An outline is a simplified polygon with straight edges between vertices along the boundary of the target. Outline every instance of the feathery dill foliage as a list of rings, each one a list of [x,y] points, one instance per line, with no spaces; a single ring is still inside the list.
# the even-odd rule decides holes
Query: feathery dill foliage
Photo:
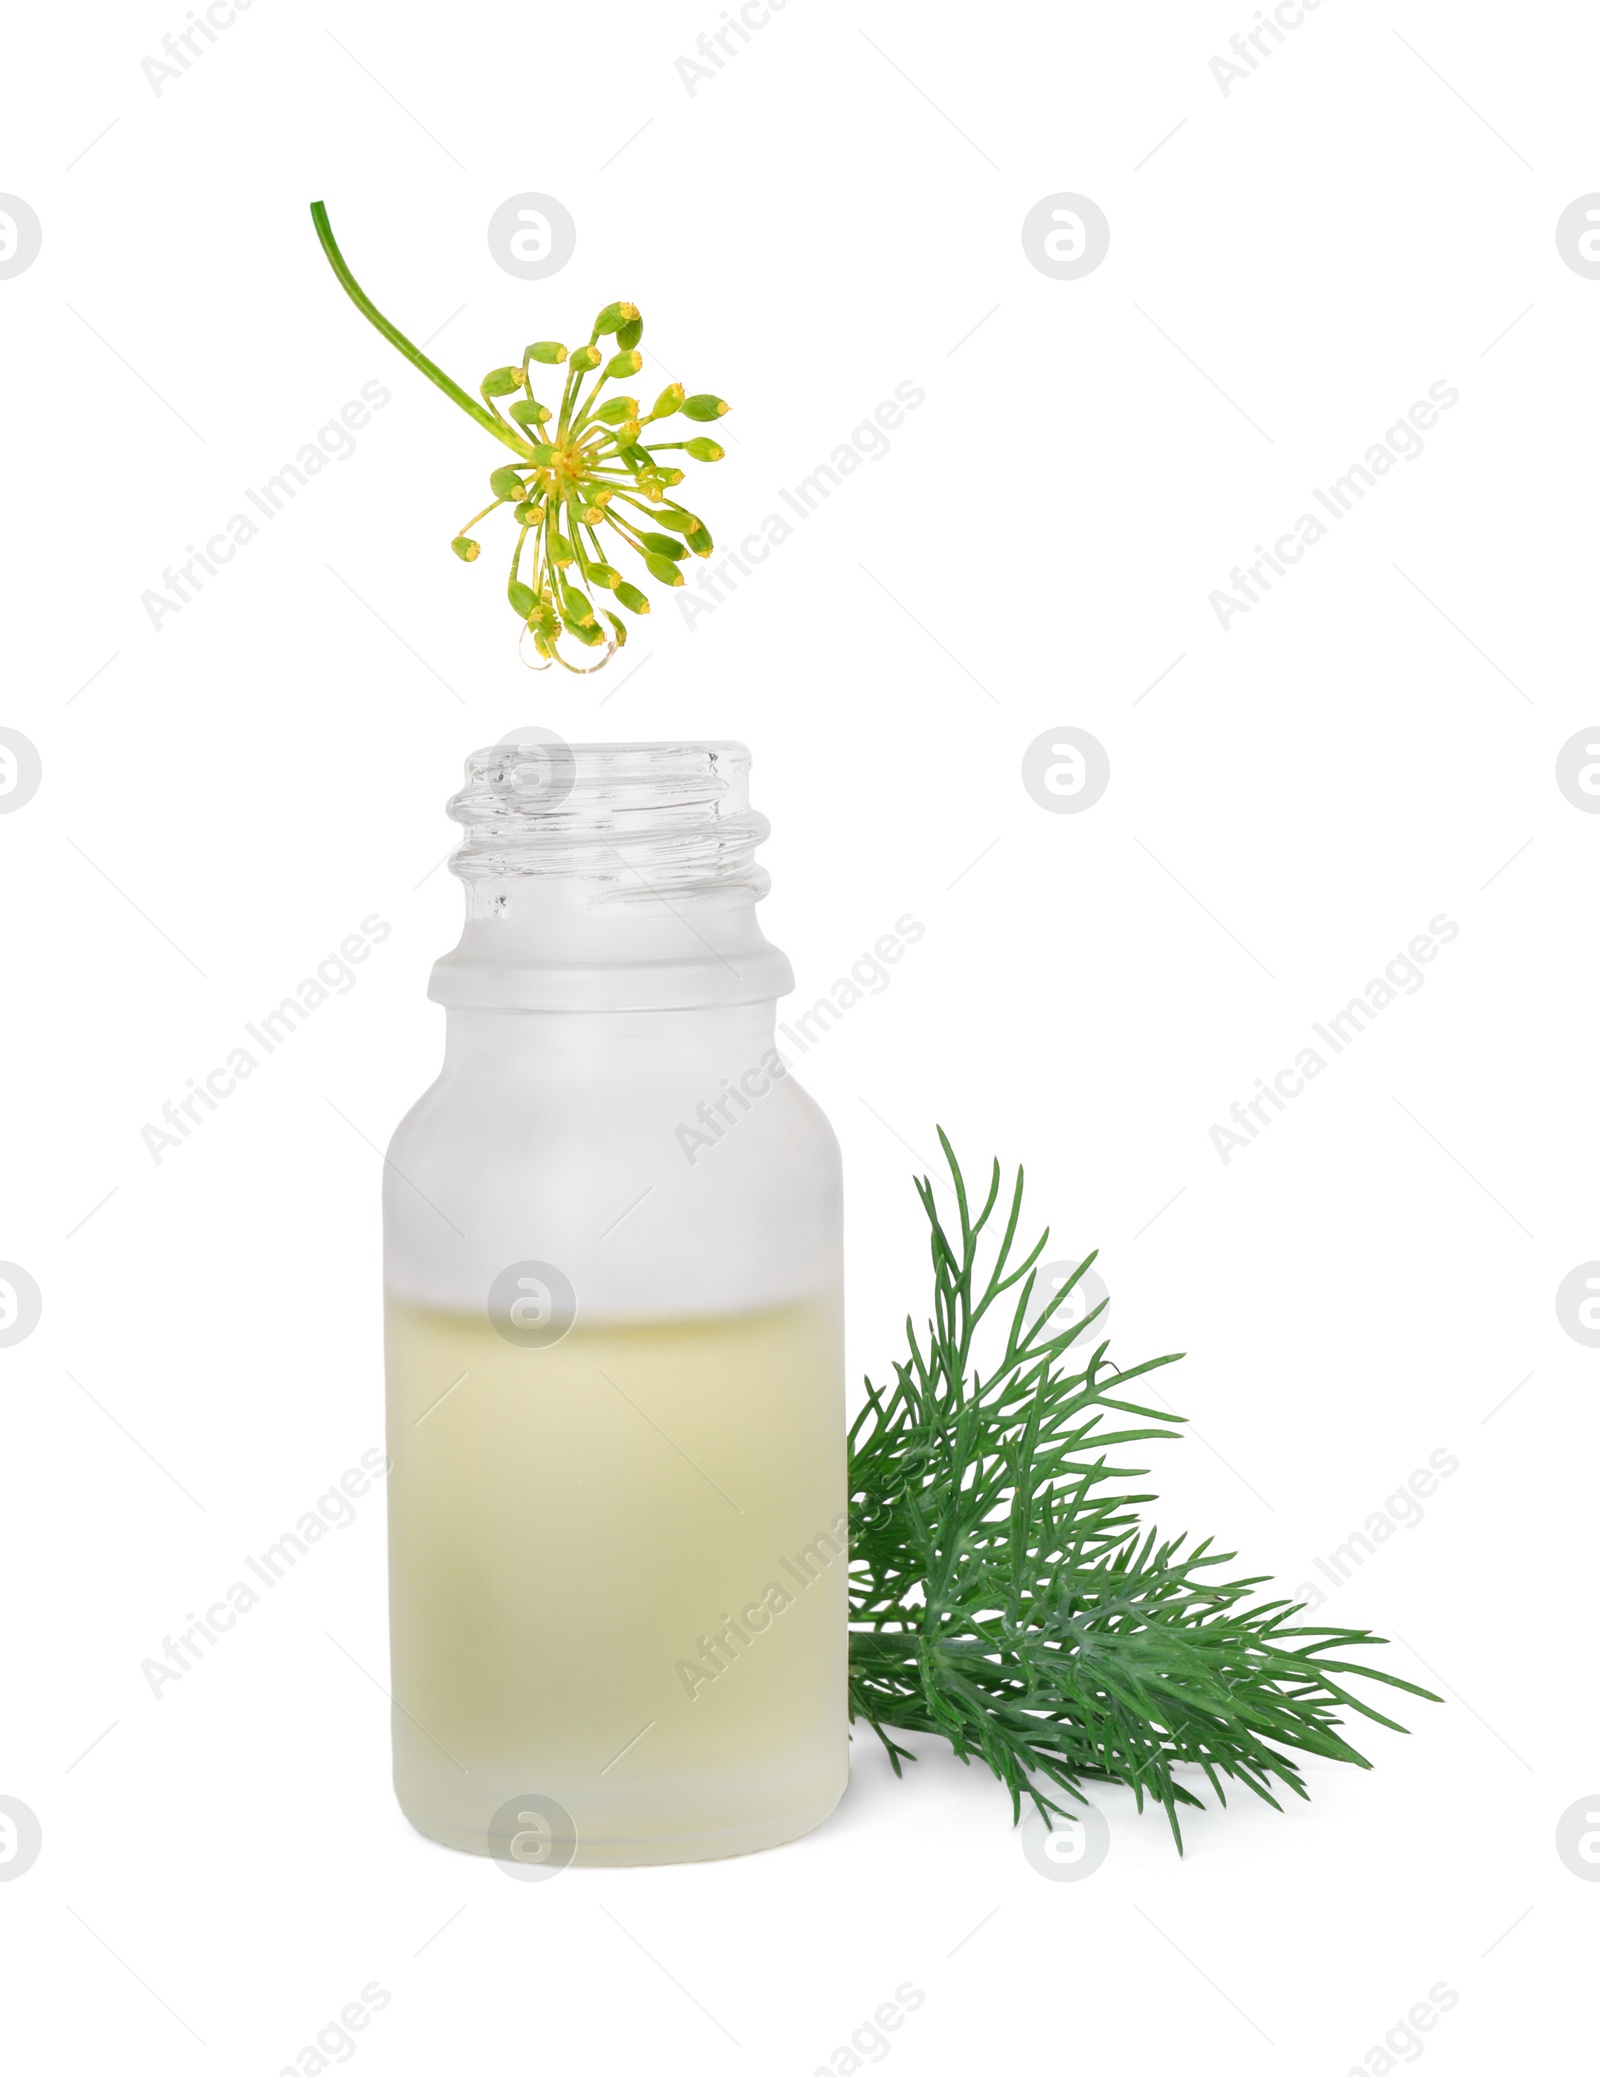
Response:
[[[886,1393],[867,1382],[868,1400],[851,1429],[851,1714],[876,1730],[896,1771],[913,1756],[890,1735],[894,1730],[943,1734],[965,1762],[978,1756],[1008,1788],[1017,1820],[1025,1793],[1045,1816],[1069,1814],[1039,1785],[1042,1780],[1082,1799],[1082,1780],[1116,1780],[1162,1805],[1181,1853],[1178,1805],[1205,1806],[1173,1773],[1183,1763],[1200,1768],[1223,1803],[1223,1778],[1241,1781],[1277,1809],[1273,1782],[1307,1795],[1293,1751],[1368,1766],[1338,1730],[1341,1709],[1402,1729],[1338,1683],[1352,1674],[1437,1700],[1412,1682],[1325,1654],[1384,1643],[1367,1631],[1294,1624],[1304,1605],[1281,1600],[1244,1605],[1263,1578],[1217,1581],[1212,1572],[1234,1555],[1143,1530],[1134,1509],[1156,1497],[1125,1485],[1148,1474],[1105,1461],[1116,1446],[1171,1436],[1181,1417],[1126,1397],[1131,1381],[1179,1358],[1166,1355],[1120,1370],[1086,1334],[1102,1307],[1060,1333],[1049,1323],[1094,1258],[1090,1256],[1048,1304],[1033,1307],[1035,1275],[1049,1230],[1012,1266],[1024,1182],[1019,1170],[1002,1234],[990,1228],[1000,1201],[1000,1165],[975,1216],[957,1158],[940,1130],[958,1207],[959,1233],[945,1230],[928,1178],[916,1183],[930,1225],[935,1307],[922,1342],[908,1316],[909,1352]],[[979,1360],[979,1327],[1009,1293],[1011,1315],[999,1356]]]
[[[664,587],[682,586],[681,562],[690,554],[709,558],[715,544],[702,519],[667,496],[683,479],[684,471],[661,457],[681,453],[702,464],[721,460],[726,450],[706,434],[670,441],[645,441],[643,429],[681,413],[693,423],[709,424],[728,412],[728,404],[710,392],[687,396],[681,384],[669,384],[648,408],[621,390],[601,399],[606,384],[625,382],[640,371],[643,319],[633,303],[615,301],[597,313],[588,342],[571,350],[558,340],[527,345],[519,363],[490,370],[475,401],[378,311],[355,280],[334,239],[323,203],[310,207],[319,241],[341,286],[359,310],[413,365],[517,457],[487,478],[493,499],[460,528],[450,545],[461,561],[474,562],[481,552],[470,530],[505,505],[518,527],[506,593],[538,661],[521,652],[531,668],[546,669],[553,662],[580,675],[601,668],[627,640],[626,624],[601,601],[612,597],[636,616],[650,612],[649,598],[607,560],[617,547],[641,558],[645,573]],[[561,651],[563,635],[599,655],[588,665],[572,663]],[[554,407],[534,397],[535,369],[553,386]]]

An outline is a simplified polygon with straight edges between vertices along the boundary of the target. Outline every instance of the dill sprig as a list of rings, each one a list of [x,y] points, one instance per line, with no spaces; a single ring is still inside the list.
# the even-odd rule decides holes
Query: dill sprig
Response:
[[[1265,1577],[1217,1581],[1212,1572],[1235,1555],[1143,1529],[1135,1509],[1156,1497],[1126,1486],[1147,1473],[1105,1461],[1109,1449],[1172,1435],[1182,1417],[1125,1396],[1132,1381],[1179,1358],[1165,1355],[1120,1370],[1085,1334],[1104,1304],[1059,1333],[1050,1322],[1094,1259],[1091,1254],[1048,1303],[1033,1307],[1036,1272],[1049,1230],[1012,1266],[1024,1181],[1019,1168],[1003,1233],[987,1231],[1001,1201],[999,1162],[975,1217],[956,1155],[940,1130],[959,1214],[959,1233],[947,1232],[927,1177],[915,1185],[931,1228],[934,1307],[922,1340],[907,1317],[908,1353],[886,1393],[872,1386],[852,1429],[850,1713],[877,1732],[897,1773],[910,1754],[892,1731],[943,1734],[963,1761],[980,1758],[1009,1790],[1016,1820],[1026,1794],[1045,1818],[1068,1814],[1041,1782],[1081,1799],[1083,1780],[1117,1781],[1161,1804],[1181,1853],[1178,1806],[1205,1807],[1174,1769],[1194,1765],[1225,1804],[1224,1778],[1242,1782],[1278,1809],[1273,1783],[1307,1795],[1294,1751],[1368,1766],[1339,1732],[1340,1710],[1404,1730],[1339,1683],[1350,1674],[1438,1700],[1400,1677],[1326,1655],[1385,1643],[1369,1631],[1296,1624],[1305,1604],[1279,1599],[1244,1605]],[[979,1329],[1002,1299],[1015,1292],[1002,1350],[980,1361]],[[981,1337],[993,1344],[1004,1309]]]
[[[668,495],[685,477],[670,455],[710,464],[726,451],[706,433],[675,440],[645,439],[645,429],[681,414],[693,423],[712,424],[731,407],[712,392],[689,395],[674,381],[648,407],[620,390],[601,400],[606,384],[627,382],[641,370],[644,320],[633,303],[615,300],[597,313],[587,343],[572,349],[554,339],[529,343],[518,362],[489,370],[475,400],[381,313],[355,279],[336,242],[324,204],[311,204],[314,227],[334,274],[356,308],[428,379],[517,458],[488,475],[491,500],[452,537],[451,549],[464,563],[476,561],[482,548],[471,530],[505,506],[518,526],[505,588],[535,658],[522,657],[535,670],[557,664],[580,675],[601,668],[627,640],[626,626],[609,605],[611,597],[636,616],[650,612],[648,596],[607,559],[614,551],[637,557],[651,580],[670,589],[683,586],[681,564],[690,554],[708,559],[715,545],[703,519]],[[561,646],[569,638],[598,657],[588,665],[570,662]],[[554,383],[555,406],[542,403],[532,393],[534,381]]]

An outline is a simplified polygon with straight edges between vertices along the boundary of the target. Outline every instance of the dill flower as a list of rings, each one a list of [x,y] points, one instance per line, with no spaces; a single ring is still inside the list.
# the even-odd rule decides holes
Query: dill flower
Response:
[[[681,587],[687,556],[709,557],[715,543],[702,517],[672,497],[685,472],[667,457],[681,454],[702,465],[723,459],[724,449],[705,433],[674,440],[647,439],[647,430],[680,415],[696,425],[712,424],[731,408],[719,397],[669,384],[647,409],[622,387],[640,372],[643,318],[634,304],[615,300],[597,313],[587,342],[574,348],[553,339],[532,342],[517,363],[493,368],[472,398],[380,313],[357,284],[335,242],[323,203],[310,207],[317,234],[337,278],[358,309],[414,365],[515,457],[489,474],[490,501],[460,527],[449,544],[460,561],[475,562],[482,549],[472,530],[507,506],[517,528],[505,590],[521,626],[520,653],[531,668],[561,667],[582,674],[602,667],[627,640],[626,624],[612,608],[613,602],[635,616],[650,612],[649,596],[624,573],[634,556],[653,583]],[[593,654],[590,663],[573,662],[562,644]],[[553,384],[548,404],[534,395],[534,382]]]

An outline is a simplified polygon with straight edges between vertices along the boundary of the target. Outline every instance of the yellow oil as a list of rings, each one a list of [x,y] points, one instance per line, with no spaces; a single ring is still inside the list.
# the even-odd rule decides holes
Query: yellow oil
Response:
[[[845,1787],[847,1679],[844,1414],[839,1307],[829,1300],[721,1317],[576,1326],[552,1348],[524,1349],[504,1341],[487,1317],[425,1309],[390,1299],[387,1323],[391,1615],[396,1791],[417,1829],[448,1844],[484,1853],[490,1818],[514,1799],[544,1797],[571,1816],[578,1863],[631,1863],[717,1857],[791,1839],[826,1817]]]

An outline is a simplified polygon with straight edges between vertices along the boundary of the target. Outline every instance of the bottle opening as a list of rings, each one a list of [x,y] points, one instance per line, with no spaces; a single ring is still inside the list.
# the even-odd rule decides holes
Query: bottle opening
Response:
[[[467,758],[466,783],[447,807],[466,835],[449,864],[466,885],[467,913],[461,944],[435,965],[430,995],[460,1006],[568,1011],[670,1009],[773,1001],[794,986],[787,960],[764,939],[754,910],[770,883],[754,856],[770,825],[749,803],[750,751],[734,741],[568,744],[546,729],[525,729]]]
[[[749,803],[750,751],[735,741],[567,744],[546,730],[529,730],[469,756],[465,784],[447,806],[467,834],[449,864],[465,880],[574,875],[600,884],[591,892],[625,900],[670,892],[745,889],[758,900],[770,884],[754,855],[771,826]]]

